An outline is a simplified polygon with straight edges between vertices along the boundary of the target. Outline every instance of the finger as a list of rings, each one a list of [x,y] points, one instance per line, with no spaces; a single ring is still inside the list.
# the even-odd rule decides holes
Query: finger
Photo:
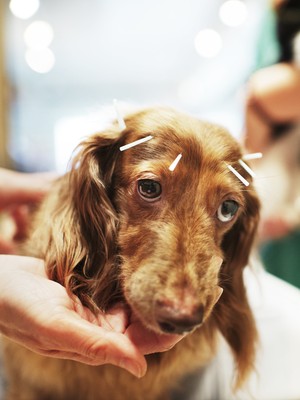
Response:
[[[0,178],[2,185],[2,187],[6,189],[2,191],[0,201],[0,208],[5,208],[10,206],[13,204],[30,204],[39,202],[49,190],[54,179],[57,178],[57,174],[51,173],[33,173],[35,174],[20,173],[0,168]]]
[[[103,340],[97,350],[100,355],[95,357],[94,351],[89,351],[88,354],[76,351],[75,347],[72,351],[48,348],[45,348],[43,340],[39,337],[35,337],[27,332],[23,332],[7,329],[7,326],[1,326],[1,333],[8,338],[31,351],[43,356],[54,358],[65,359],[80,362],[88,365],[95,366],[107,364],[112,364],[125,369],[137,377],[141,377],[145,372],[135,360],[128,358],[126,354],[122,357],[118,358],[116,362],[111,358],[112,349],[111,345]]]
[[[114,306],[105,312],[99,311],[97,315],[91,312],[87,307],[83,306],[80,300],[75,296],[72,298],[73,304],[73,308],[76,313],[86,320],[107,330],[122,333],[124,333],[128,325],[129,321],[129,309],[123,304],[119,303]]]
[[[27,204],[27,205],[39,203],[44,197],[46,193],[44,190],[37,189],[35,190],[31,188],[29,189],[21,189],[15,190],[15,191],[8,194],[7,198],[5,198],[5,197],[1,199],[1,206],[3,202],[3,207],[9,207],[11,204],[16,205],[22,205]]]
[[[119,303],[110,309],[104,314],[103,315],[110,328],[115,332],[124,333],[129,323],[129,309],[123,304]]]
[[[98,360],[90,357],[85,356],[80,353],[63,351],[57,350],[47,350],[39,348],[37,348],[35,352],[40,355],[47,357],[58,359],[70,360],[82,363],[87,365],[94,366],[104,365],[106,363],[102,363]],[[135,375],[134,372],[133,375]]]
[[[124,335],[116,332],[109,332],[102,328],[94,325],[84,320],[77,316],[65,318],[64,321],[56,324],[56,332],[52,332],[51,336],[55,341],[56,348],[63,353],[76,353],[93,365],[112,364],[126,369],[134,375],[140,377],[144,375],[147,367],[145,359],[137,347]],[[46,335],[49,336],[49,330]]]
[[[140,378],[144,376],[146,372],[146,360],[145,362],[145,366],[142,370],[139,365],[130,359],[124,358],[119,360],[118,363],[102,361],[102,359],[99,363],[99,359],[94,359],[90,358],[78,353],[69,352],[53,351],[48,351],[40,350],[36,352],[43,356],[57,359],[68,360],[79,362],[91,366],[97,366],[106,365],[110,364],[123,369],[135,376],[136,378]]]

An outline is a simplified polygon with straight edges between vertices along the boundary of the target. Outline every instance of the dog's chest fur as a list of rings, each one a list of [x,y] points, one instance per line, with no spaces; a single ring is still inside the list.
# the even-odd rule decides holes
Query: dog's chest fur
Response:
[[[11,379],[11,390],[7,395],[6,400],[105,400],[109,399],[118,400],[167,400],[171,389],[180,388],[181,379],[190,372],[194,371],[197,367],[205,365],[212,358],[214,344],[206,329],[201,333],[201,329],[189,335],[168,352],[147,356],[148,368],[146,375],[140,379],[134,377],[126,371],[113,366],[107,365],[97,367],[85,365],[73,361],[48,358],[37,355],[22,347],[5,339],[4,343],[6,359],[9,366],[8,373]],[[22,364],[22,369],[18,368]]]
[[[169,351],[147,357],[148,371],[145,377],[137,379],[124,370],[109,365],[97,367],[39,356],[6,340],[5,352],[9,389],[7,400],[166,400],[168,392],[187,374],[205,365],[214,354],[216,337],[220,333],[228,343],[235,357],[238,384],[243,383],[252,367],[255,353],[256,332],[255,323],[247,299],[242,272],[247,263],[257,226],[260,204],[251,185],[246,190],[242,184],[227,168],[228,163],[244,174],[239,163],[242,153],[238,144],[225,130],[169,110],[153,109],[129,116],[126,120],[127,129],[121,132],[114,127],[110,131],[93,135],[82,143],[69,174],[61,179],[42,205],[28,251],[30,255],[45,259],[49,278],[65,286],[68,292],[74,294],[91,310],[96,303],[101,309],[108,309],[113,298],[121,292],[131,309],[148,328],[158,333],[166,333],[166,324],[160,324],[158,306],[171,304],[173,313],[185,308],[192,317],[193,311],[203,309],[201,318],[194,327],[203,324]],[[162,196],[152,203],[145,190],[139,191],[141,180],[162,186]],[[142,146],[120,153],[120,145],[140,139],[151,132],[153,139]],[[239,212],[227,221],[228,203],[239,204]],[[168,167],[182,150],[183,158],[172,173]],[[220,210],[225,213],[225,221],[217,217]],[[224,290],[221,299],[218,288]]]

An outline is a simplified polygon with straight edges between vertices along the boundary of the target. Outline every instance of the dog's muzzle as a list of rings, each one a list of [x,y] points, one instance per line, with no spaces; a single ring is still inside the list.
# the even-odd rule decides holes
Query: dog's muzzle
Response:
[[[201,305],[193,306],[188,308],[186,307],[180,307],[180,303],[171,301],[167,299],[163,299],[161,300],[157,300],[155,306],[155,316],[157,323],[160,328],[162,332],[170,334],[182,334],[187,333],[191,331],[198,326],[202,324],[204,315],[204,307]]]

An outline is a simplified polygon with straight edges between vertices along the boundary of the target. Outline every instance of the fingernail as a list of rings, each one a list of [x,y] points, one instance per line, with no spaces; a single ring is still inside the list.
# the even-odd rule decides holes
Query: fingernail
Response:
[[[138,378],[140,378],[144,376],[146,371],[144,371],[144,370],[140,365],[129,359],[122,359],[120,363],[120,367],[125,369]]]

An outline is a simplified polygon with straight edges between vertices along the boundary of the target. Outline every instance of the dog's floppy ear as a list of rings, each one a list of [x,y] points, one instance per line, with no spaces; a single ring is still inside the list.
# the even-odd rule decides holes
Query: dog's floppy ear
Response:
[[[55,201],[59,208],[54,210],[53,220],[51,224],[51,236],[49,245],[45,255],[48,274],[50,278],[59,282],[65,286],[69,292],[77,295],[84,304],[92,309],[98,307],[105,309],[111,300],[118,292],[117,280],[116,241],[116,234],[118,226],[118,217],[111,198],[113,189],[112,185],[114,173],[120,154],[119,148],[122,143],[123,134],[112,131],[91,136],[80,144],[73,162],[71,170],[59,183],[59,198]]]
[[[257,336],[254,319],[248,303],[247,296],[243,280],[243,272],[244,268],[248,263],[249,257],[253,244],[259,219],[259,210],[260,206],[259,201],[253,188],[251,188],[244,192],[246,205],[244,212],[239,218],[231,230],[225,236],[222,243],[222,246],[225,257],[220,274],[221,286],[225,289],[219,302],[216,306],[216,314],[218,327],[231,348],[236,362],[237,372],[236,387],[240,386],[244,381],[253,366],[255,357],[255,348]]]

